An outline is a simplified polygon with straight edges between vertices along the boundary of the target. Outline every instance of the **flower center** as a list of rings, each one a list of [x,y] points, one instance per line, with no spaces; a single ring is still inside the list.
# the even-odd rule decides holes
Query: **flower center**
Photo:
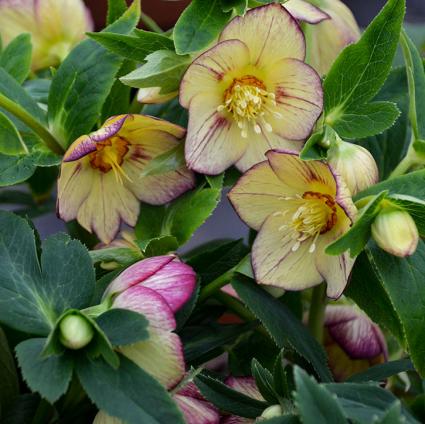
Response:
[[[330,195],[308,191],[296,199],[288,198],[284,200],[294,200],[300,205],[291,218],[289,226],[293,231],[292,238],[296,241],[291,250],[296,251],[305,240],[312,238],[312,243],[309,249],[310,254],[314,252],[316,248],[316,243],[318,236],[327,232],[333,228],[337,220],[337,215],[336,202]],[[289,225],[285,225],[280,228],[282,230]]]
[[[106,173],[112,170],[113,171],[118,182],[123,183],[122,176],[131,182],[131,180],[124,171],[121,166],[125,156],[129,150],[128,145],[129,143],[124,139],[120,137],[114,137],[98,142],[96,145],[96,151],[90,154],[90,164],[93,168],[98,169],[102,172]]]
[[[243,138],[248,138],[248,130],[251,126],[258,135],[263,131],[272,132],[273,129],[270,123],[267,122],[265,118],[267,114],[271,114],[278,118],[282,118],[281,114],[273,110],[276,105],[275,94],[267,91],[263,81],[251,75],[247,75],[240,78],[235,78],[231,84],[224,92],[224,103],[216,109],[220,112],[225,110],[232,115],[241,130],[241,134]]]

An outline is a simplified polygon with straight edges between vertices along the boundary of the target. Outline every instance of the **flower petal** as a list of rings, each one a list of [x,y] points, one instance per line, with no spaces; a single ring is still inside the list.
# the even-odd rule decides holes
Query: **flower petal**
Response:
[[[159,104],[164,103],[172,99],[178,95],[177,91],[169,93],[164,94],[160,94],[161,87],[148,87],[139,89],[137,96],[138,102],[148,104]]]
[[[276,150],[267,152],[267,157],[273,170],[281,181],[286,185],[298,191],[300,195],[307,191],[316,191],[335,196],[337,191],[337,186],[334,174],[327,164],[319,161],[302,161],[299,157],[297,153],[285,151],[278,151]]]
[[[322,10],[310,3],[306,1],[302,0],[289,0],[283,4],[285,8],[295,19],[302,21],[312,24],[316,24],[330,18],[330,16]]]
[[[287,219],[281,216],[272,216],[266,220],[256,238],[252,250],[252,263],[255,276],[257,281],[261,284],[270,285],[283,288],[287,290],[302,290],[320,284],[323,280],[322,276],[316,268],[315,258],[315,254],[309,252],[312,241],[308,239],[300,244],[297,250],[293,251],[294,246],[298,242],[292,238],[292,232],[281,228],[287,226]]]
[[[192,397],[176,394],[173,398],[184,415],[185,421],[188,424],[220,424],[220,415],[216,408],[210,403],[204,400],[197,399]]]
[[[123,421],[118,418],[112,417],[105,413],[104,411],[100,410],[96,415],[94,420],[92,424],[123,424]]]
[[[180,87],[180,102],[183,107],[189,108],[191,100],[196,96],[201,94],[207,99],[212,96],[218,98],[219,100],[215,107],[222,103],[224,91],[233,79],[232,72],[239,71],[248,65],[250,59],[248,47],[243,42],[234,39],[219,43],[198,57],[189,67],[183,77]]]
[[[197,172],[213,175],[219,174],[239,160],[244,152],[249,141],[242,138],[241,131],[233,120],[229,120],[217,111],[218,102],[211,96],[197,96],[191,101],[188,129],[188,134],[185,145],[185,154],[187,166]]]
[[[280,4],[275,3],[264,6],[251,9],[242,17],[235,17],[225,28],[220,37],[219,42],[235,39],[244,42],[249,48],[251,59],[251,63],[259,67],[270,64],[283,58],[292,58],[304,60],[305,56],[305,42],[303,34],[297,22]]]
[[[228,196],[233,206],[240,217],[248,226],[258,231],[268,216],[277,211],[281,211],[284,197],[295,195],[298,191],[289,186],[285,185],[275,174],[267,161],[265,161],[254,166],[243,175],[229,193]]]
[[[225,380],[225,384],[231,388],[248,396],[255,399],[263,401],[264,399],[258,389],[256,385],[255,381],[253,377],[236,377],[230,376]]]
[[[106,290],[103,297],[105,297],[111,294],[118,293],[135,285],[143,283],[148,278],[157,272],[167,264],[175,259],[175,255],[165,255],[163,256],[158,256],[149,258],[139,261],[126,269],[116,278],[112,281]]]
[[[323,102],[323,92],[320,77],[313,68],[301,61],[296,59],[283,59],[267,67],[266,76],[266,81],[267,89],[275,94],[276,98],[276,107],[274,110],[281,115],[278,117],[271,115],[266,118],[273,129],[273,133],[276,133],[287,139],[296,140],[304,140],[309,136],[315,123],[322,112]]]

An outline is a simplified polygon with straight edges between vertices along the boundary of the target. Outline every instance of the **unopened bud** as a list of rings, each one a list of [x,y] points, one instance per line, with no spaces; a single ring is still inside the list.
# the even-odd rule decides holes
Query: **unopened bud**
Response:
[[[270,419],[276,417],[282,416],[284,414],[280,405],[276,404],[269,407],[264,410],[261,416],[261,418],[266,419]]]
[[[353,196],[359,192],[377,183],[379,178],[379,173],[377,165],[373,157],[369,151],[361,146],[341,141],[331,147],[328,152],[328,160],[330,165],[341,175],[350,191]]]
[[[380,248],[393,255],[400,257],[404,257],[412,255],[416,250],[419,238],[418,230],[414,221],[410,214],[403,210],[390,207],[383,208],[376,218],[372,225],[372,237]]]
[[[62,344],[68,348],[75,350],[80,349],[87,345],[93,338],[94,334],[94,330],[92,326],[87,319],[80,315],[70,314],[63,318],[59,325],[60,333],[59,337]]]

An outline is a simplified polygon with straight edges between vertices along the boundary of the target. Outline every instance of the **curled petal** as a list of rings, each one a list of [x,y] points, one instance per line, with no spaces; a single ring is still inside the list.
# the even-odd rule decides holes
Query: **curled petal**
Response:
[[[289,0],[283,4],[285,8],[295,19],[302,21],[312,24],[316,24],[328,19],[331,17],[325,12],[307,1],[301,0]]]

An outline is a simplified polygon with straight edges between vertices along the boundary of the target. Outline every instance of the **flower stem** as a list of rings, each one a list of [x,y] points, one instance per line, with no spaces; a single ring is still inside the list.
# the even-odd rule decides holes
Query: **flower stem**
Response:
[[[141,13],[141,20],[144,25],[150,30],[157,33],[162,33],[164,32],[154,20],[149,16],[142,12]]]
[[[61,155],[65,152],[62,147],[49,131],[41,124],[36,120],[25,110],[19,105],[5,96],[0,93],[0,106],[12,114],[19,119],[34,131],[43,141],[50,150],[55,153]]]
[[[257,320],[257,318],[249,311],[245,308],[241,302],[229,295],[225,293],[221,292],[214,293],[214,297],[221,303],[245,321],[248,322]]]
[[[234,268],[232,268],[208,284],[201,290],[199,298],[199,302],[202,302],[215,293],[221,288],[230,282],[234,272]]]
[[[424,161],[419,157],[414,148],[413,145],[414,140],[412,139],[410,146],[406,155],[403,159],[392,172],[388,178],[391,179],[403,175],[409,171],[409,169],[416,165],[423,165]]]
[[[310,308],[308,322],[308,326],[313,336],[321,343],[323,342],[324,327],[324,323],[326,303],[326,298],[325,293],[326,287],[324,283],[314,287],[313,291]]]

